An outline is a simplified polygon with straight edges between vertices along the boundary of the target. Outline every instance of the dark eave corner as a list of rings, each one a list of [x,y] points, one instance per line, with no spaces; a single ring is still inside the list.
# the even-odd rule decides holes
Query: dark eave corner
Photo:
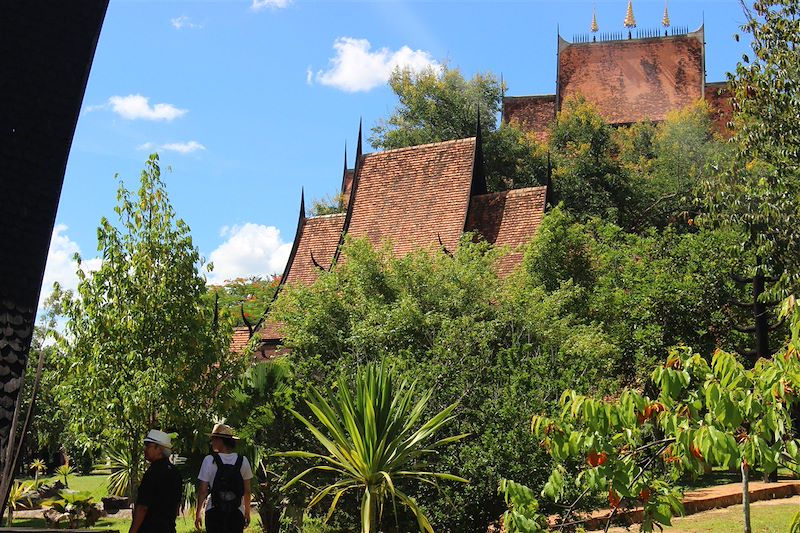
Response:
[[[345,194],[346,190],[346,184],[348,171],[347,158],[347,145],[345,141],[344,156],[344,162],[342,179],[341,188],[341,194]]]
[[[257,332],[267,316],[273,304],[277,298],[286,281],[288,275],[295,259],[305,224],[306,218],[305,213],[304,190],[305,189],[301,188],[301,196],[298,220],[296,232],[290,254],[278,285],[272,299],[269,303],[256,324],[252,329],[253,332]]]
[[[483,149],[482,142],[482,132],[480,114],[480,109],[478,109],[477,116],[475,142],[474,158],[472,170],[472,178],[470,194],[472,196],[484,194],[487,192]]]
[[[340,236],[333,259],[328,270],[331,270],[338,261],[352,217],[359,182],[363,156],[362,143],[362,120],[360,118],[357,144],[352,183],[350,189],[350,195],[347,204],[346,212]],[[346,164],[345,166],[345,174],[346,172]]]

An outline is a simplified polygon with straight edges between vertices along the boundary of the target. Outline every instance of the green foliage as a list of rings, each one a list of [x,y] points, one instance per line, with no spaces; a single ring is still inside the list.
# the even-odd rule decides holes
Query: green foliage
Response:
[[[59,477],[63,478],[63,482],[65,487],[69,487],[68,478],[69,476],[75,474],[75,470],[71,465],[67,464],[63,464],[56,468],[55,472]]]
[[[789,530],[789,533],[800,533],[800,512],[797,512],[792,519]]]
[[[79,526],[86,527],[92,527],[102,515],[97,505],[93,500],[91,493],[84,491],[63,490],[59,492],[59,497],[48,500],[42,502],[42,506],[47,509],[51,509],[57,513],[53,521],[58,525],[61,521],[66,522],[68,527],[73,529]],[[48,520],[48,515],[46,511],[44,519]]]
[[[797,289],[800,271],[795,260],[800,250],[800,143],[800,64],[797,60],[796,44],[800,39],[800,24],[798,3],[792,0],[755,1],[752,9],[745,7],[747,22],[742,28],[752,36],[752,57],[746,53],[729,78],[734,95],[734,156],[721,175],[707,183],[706,193],[713,224],[741,230],[738,248],[752,251],[759,258],[766,274],[781,278],[777,289],[786,293]],[[751,272],[758,268],[754,262]]]
[[[746,370],[734,355],[717,349],[710,362],[686,347],[673,350],[665,362],[654,370],[652,378],[660,394],[653,399],[635,390],[627,390],[614,400],[600,400],[567,390],[561,397],[562,410],[558,417],[534,416],[530,428],[558,464],[542,493],[557,501],[565,485],[564,464],[576,460],[585,463],[574,481],[588,493],[607,492],[612,510],[628,503],[644,507],[644,532],[670,523],[671,517],[682,512],[679,493],[672,483],[685,473],[700,474],[706,465],[741,469],[746,477],[750,468],[760,468],[769,473],[781,466],[793,469],[800,463],[800,441],[795,437],[791,412],[798,402],[797,392],[800,388],[800,359],[797,355],[800,337],[800,315],[795,315],[793,325],[794,338],[786,349],[769,360],[761,359],[753,370]],[[658,470],[669,472],[670,476],[660,476]]]
[[[133,461],[128,447],[122,447],[119,449],[113,449],[107,453],[107,465],[111,471],[108,478],[108,494],[114,496],[123,496],[129,492],[131,484],[133,471]]]
[[[615,222],[620,218],[619,212],[630,195],[629,178],[615,158],[616,147],[613,141],[613,131],[600,115],[596,108],[582,98],[566,100],[562,108],[558,120],[551,129],[549,141],[555,164],[552,181],[553,197],[556,202],[563,202],[570,211],[582,217],[599,216]]]
[[[102,259],[99,269],[90,275],[79,265],[77,294],[61,294],[63,311],[67,318],[66,333],[59,343],[65,355],[58,359],[58,380],[55,391],[63,409],[69,413],[69,427],[80,443],[93,447],[127,447],[133,460],[132,479],[136,482],[142,466],[141,442],[148,429],[154,427],[171,428],[190,435],[198,427],[205,427],[229,386],[228,376],[240,368],[240,362],[227,352],[228,334],[225,328],[215,328],[212,309],[204,304],[205,280],[198,270],[202,262],[184,221],[176,218],[161,177],[158,158],[154,153],[149,159],[141,175],[139,191],[131,192],[120,182],[117,208],[118,226],[103,218],[98,229],[98,246]]]
[[[681,343],[695,345],[705,354],[710,354],[717,345],[738,345],[740,338],[729,329],[728,316],[722,311],[737,288],[728,277],[746,257],[732,258],[718,253],[735,239],[735,235],[721,231],[713,232],[683,233],[670,229],[660,232],[651,229],[640,235],[625,232],[620,227],[595,219],[580,223],[561,206],[546,214],[538,233],[525,254],[521,283],[527,287],[542,287],[565,306],[561,314],[570,313],[579,321],[602,332],[619,351],[607,371],[644,383],[647,378],[645,373],[669,347]],[[520,312],[524,312],[525,302],[542,296],[521,293]]]
[[[429,390],[414,401],[416,384],[403,381],[396,385],[394,372],[385,365],[370,364],[357,372],[355,379],[355,396],[350,391],[347,379],[341,377],[329,400],[312,387],[311,397],[305,401],[322,429],[296,411],[292,411],[326,450],[328,455],[303,451],[286,452],[280,455],[322,462],[304,471],[287,483],[286,489],[316,471],[334,474],[335,481],[316,489],[308,505],[313,507],[329,496],[333,498],[327,516],[332,515],[340,498],[349,491],[361,492],[361,530],[365,533],[377,530],[387,500],[405,506],[416,518],[420,531],[434,532],[427,517],[414,498],[408,494],[402,484],[410,480],[431,484],[438,488],[438,480],[469,482],[457,476],[428,470],[427,460],[440,447],[462,439],[468,435],[459,435],[433,440],[434,436],[452,421],[457,404],[452,404],[429,419],[422,418],[433,392]]]
[[[206,297],[207,305],[210,309],[215,303],[213,297],[218,297],[218,302],[221,322],[228,322],[235,326],[244,326],[246,320],[253,325],[257,322],[268,307],[273,298],[279,282],[279,275],[266,279],[256,276],[246,278],[239,278],[228,280],[222,285],[210,285]]]
[[[553,156],[552,196],[555,201],[561,201],[569,212],[581,220],[594,216],[619,225],[629,231],[641,232],[650,227],[662,228],[671,225],[685,231],[691,228],[698,212],[695,203],[698,185],[716,173],[713,167],[725,159],[728,150],[722,141],[715,136],[707,105],[700,103],[670,113],[659,125],[647,122],[613,129],[606,123],[595,107],[580,98],[567,100],[550,132],[550,146]]]
[[[715,168],[729,155],[730,148],[713,134],[713,128],[707,103],[700,102],[680,110],[670,112],[661,124],[642,123],[615,130],[623,166],[631,177],[632,194],[628,200],[622,225],[641,231],[649,226],[662,227],[669,225],[684,231],[693,229],[694,219],[699,213],[695,200],[699,185],[716,174]]]
[[[370,142],[375,148],[390,149],[476,136],[478,113],[480,113],[488,185],[490,190],[503,190],[541,184],[546,180],[546,156],[543,149],[516,127],[507,124],[497,129],[496,118],[502,107],[502,87],[493,73],[477,74],[471,79],[465,79],[459,70],[444,66],[438,69],[431,68],[418,72],[408,69],[395,70],[388,83],[400,101],[393,114],[387,120],[381,120],[373,127]]]
[[[360,364],[387,359],[401,376],[418,381],[420,388],[437,390],[429,405],[429,417],[458,400],[458,416],[453,422],[453,432],[473,434],[457,446],[443,449],[430,465],[434,471],[457,472],[472,483],[444,485],[441,494],[433,487],[421,486],[418,496],[435,530],[479,531],[500,516],[506,508],[496,489],[502,477],[524,478],[533,486],[547,480],[547,462],[518,413],[550,409],[564,387],[575,386],[586,392],[617,388],[612,370],[620,353],[595,323],[577,321],[571,309],[582,293],[570,285],[551,293],[525,279],[499,280],[493,267],[501,251],[466,236],[451,255],[421,250],[396,259],[389,248],[374,250],[367,241],[347,241],[338,268],[322,274],[313,286],[286,288],[276,303],[274,318],[286,324],[285,343],[291,348],[296,390],[302,392],[313,386],[320,390],[334,387],[329,376],[352,375]],[[355,514],[355,502],[344,501],[339,504]],[[290,441],[301,438],[286,431]],[[261,442],[271,442],[267,432]],[[305,449],[298,445],[286,449]]]
[[[526,486],[510,480],[502,479],[498,491],[503,494],[508,509],[503,516],[503,524],[507,533],[535,533],[548,531],[547,519],[539,513],[539,507],[538,502],[533,491]]]
[[[15,481],[10,490],[7,503],[7,511],[8,517],[6,522],[6,526],[9,527],[13,526],[13,513],[23,508],[30,507],[32,504],[30,497],[30,493],[34,490],[35,484],[30,482],[25,482]]]
[[[312,200],[312,206],[310,212],[312,216],[318,216],[341,213],[345,211],[345,198],[343,194],[340,193],[335,195]]]

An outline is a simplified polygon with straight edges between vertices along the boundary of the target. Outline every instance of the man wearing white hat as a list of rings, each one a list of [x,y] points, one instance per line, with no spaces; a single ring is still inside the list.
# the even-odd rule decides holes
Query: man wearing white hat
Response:
[[[250,507],[251,499],[250,480],[254,477],[248,459],[236,453],[235,449],[237,438],[230,427],[224,424],[215,424],[211,433],[206,435],[211,437],[212,454],[205,457],[198,475],[199,485],[195,525],[197,529],[202,529],[202,504],[206,502],[205,520],[207,533],[241,533],[250,522]]]
[[[176,532],[175,523],[179,510],[182,488],[181,478],[176,468],[169,460],[171,453],[172,445],[170,435],[162,431],[154,429],[149,431],[144,440],[144,455],[150,465],[144,475],[138,489],[130,533],[172,533]]]

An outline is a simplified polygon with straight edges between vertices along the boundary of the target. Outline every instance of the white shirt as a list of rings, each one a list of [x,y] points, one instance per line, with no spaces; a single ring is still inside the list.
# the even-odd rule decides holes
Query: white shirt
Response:
[[[212,455],[208,455],[204,459],[198,475],[198,480],[208,483],[210,489],[217,472],[217,466]],[[240,470],[243,480],[247,481],[253,478],[253,474],[248,460],[244,455]],[[234,465],[238,458],[238,453],[219,453],[222,464]],[[213,507],[212,500],[209,489],[209,494],[206,504],[206,512]],[[245,513],[243,500],[239,508],[244,516]],[[198,505],[202,505],[201,501]]]

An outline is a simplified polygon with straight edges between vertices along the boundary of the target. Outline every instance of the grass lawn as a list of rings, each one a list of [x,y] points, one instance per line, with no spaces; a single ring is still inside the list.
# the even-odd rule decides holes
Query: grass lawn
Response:
[[[742,505],[738,505],[726,508],[713,510],[673,520],[673,526],[664,528],[664,532],[677,533],[733,533],[743,531]],[[789,530],[789,526],[795,514],[800,511],[800,495],[791,498],[757,502],[751,504],[751,524],[753,532],[764,533],[784,533]],[[634,526],[629,530],[622,528],[613,528],[609,531],[620,533],[627,531],[638,531],[638,526]]]
[[[67,477],[69,489],[77,491],[85,491],[91,493],[95,501],[99,503],[101,498],[107,496],[107,475],[71,475]],[[51,484],[58,480],[63,483],[63,479],[59,476],[47,477],[47,483]]]

